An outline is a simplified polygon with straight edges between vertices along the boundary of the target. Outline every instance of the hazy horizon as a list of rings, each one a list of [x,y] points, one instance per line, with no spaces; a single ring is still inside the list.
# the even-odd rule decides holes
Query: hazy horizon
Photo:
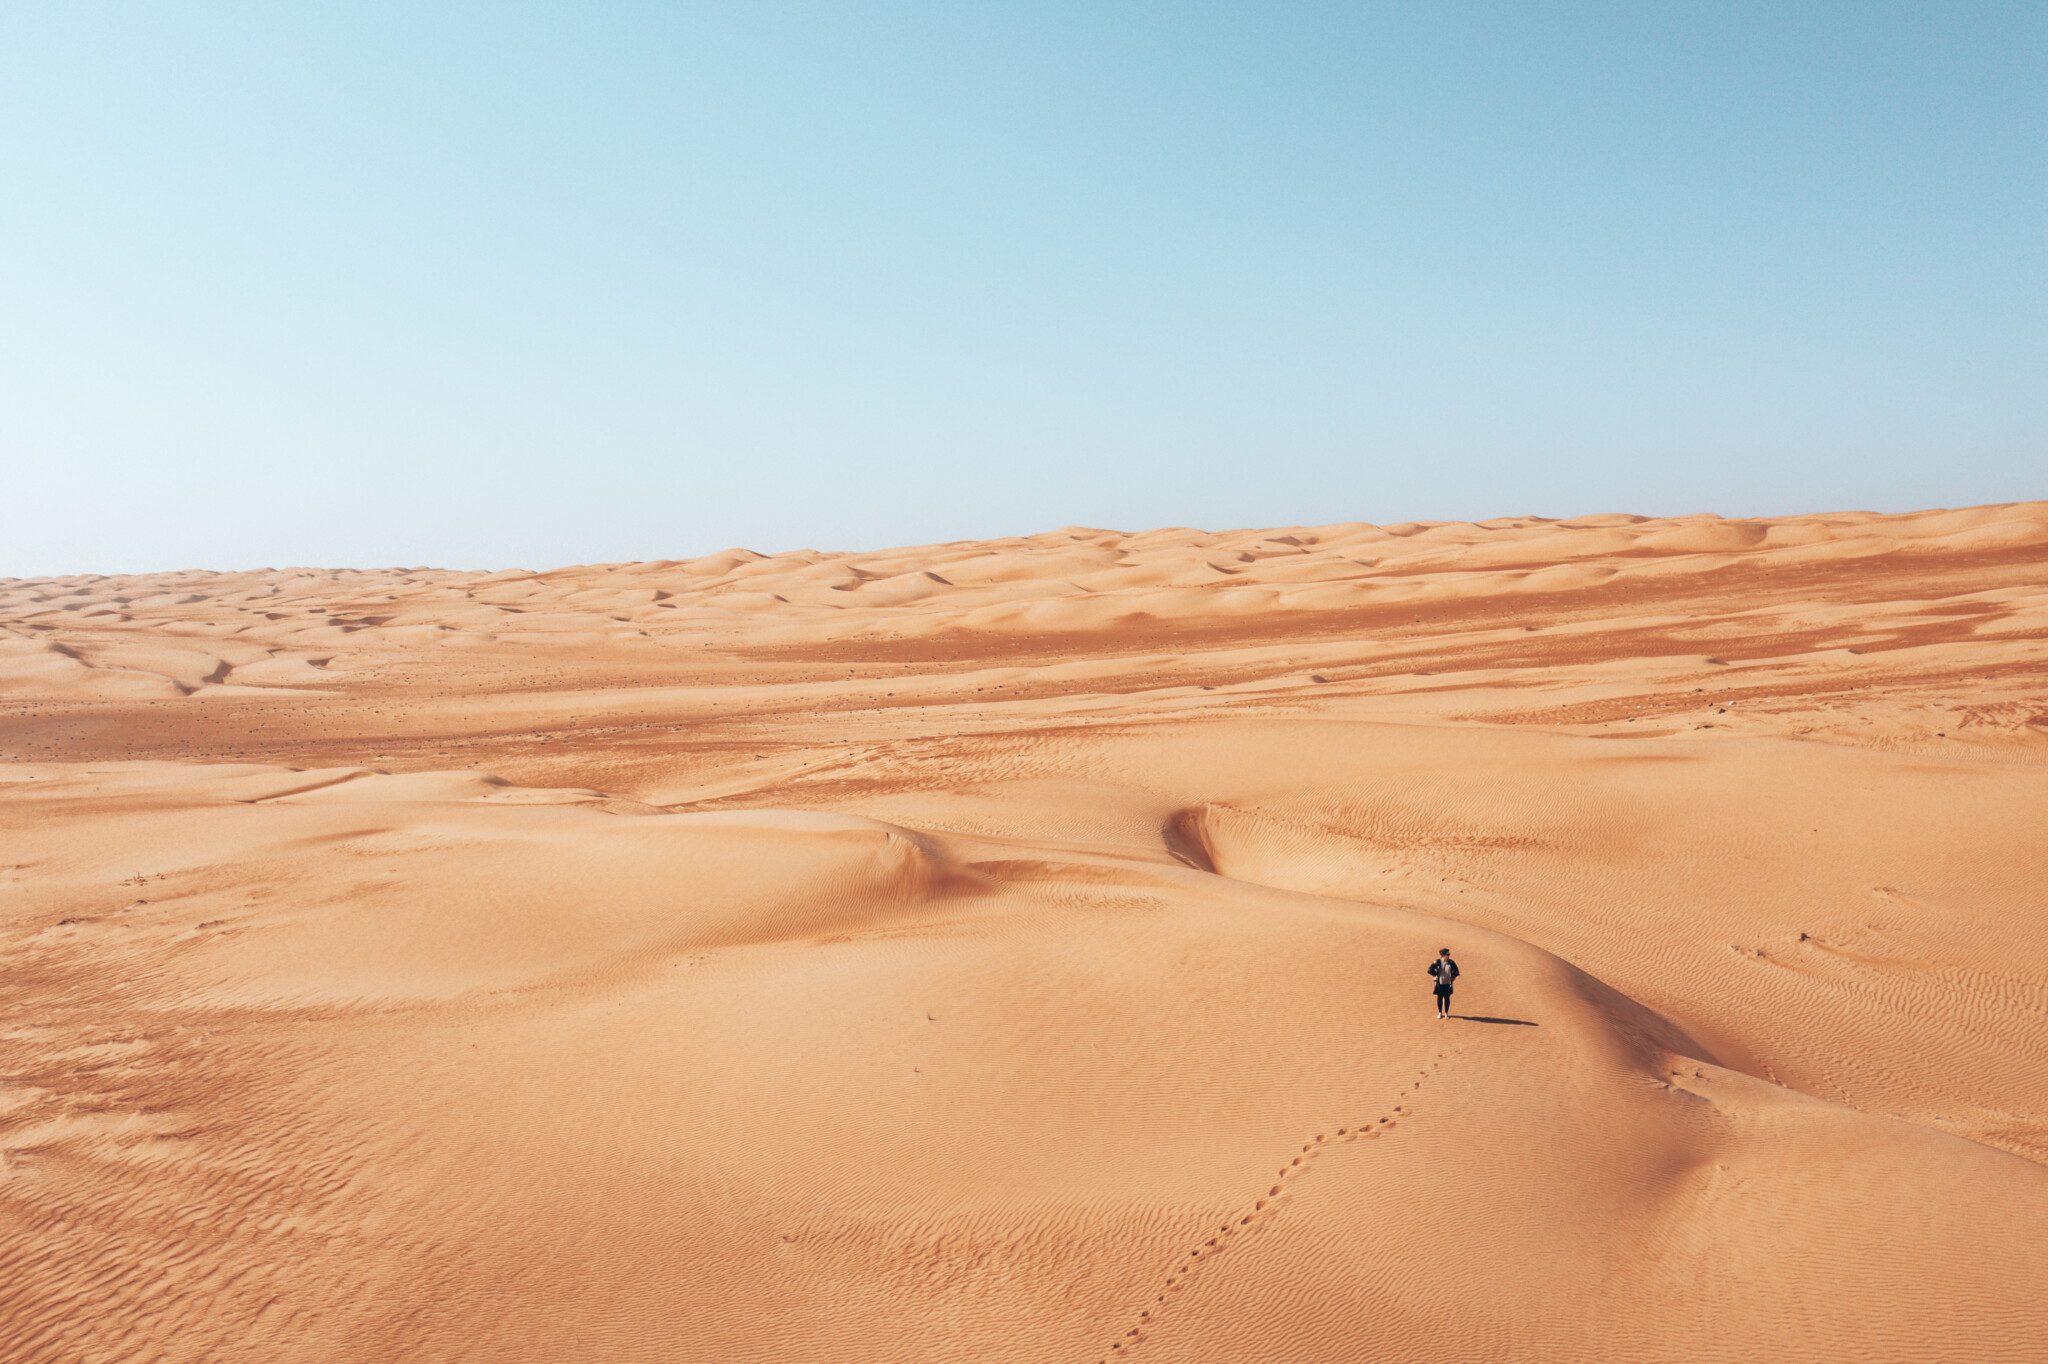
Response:
[[[202,564],[170,565],[152,569],[118,572],[83,570],[70,573],[0,575],[0,582],[32,582],[44,579],[141,577],[196,573],[356,572],[361,573],[547,573],[617,564],[687,561],[739,550],[767,557],[811,553],[834,557],[877,556],[935,546],[989,544],[1008,539],[1032,539],[1072,531],[1126,536],[1170,534],[1178,530],[1220,539],[1262,530],[1303,530],[1372,523],[1290,522],[1267,526],[1088,526],[1077,523],[979,540],[956,537],[913,543],[861,545],[791,545],[770,549],[738,544],[710,546],[694,553],[625,560],[598,559],[559,563],[511,563],[482,565],[443,563],[295,563],[251,564],[222,568]],[[1384,526],[1416,524],[1451,526],[1507,522],[1544,523],[1565,527],[1621,516],[1649,522],[1706,518],[1729,521],[1773,521],[1895,515],[1866,508],[1841,508],[1780,516],[1730,516],[1709,512],[1679,513],[1668,518],[1616,510],[1555,517],[1520,515],[1449,519],[1425,517],[1377,524]],[[1909,512],[1971,511],[1970,507],[1912,508]],[[2023,503],[1977,505],[2028,505]]]

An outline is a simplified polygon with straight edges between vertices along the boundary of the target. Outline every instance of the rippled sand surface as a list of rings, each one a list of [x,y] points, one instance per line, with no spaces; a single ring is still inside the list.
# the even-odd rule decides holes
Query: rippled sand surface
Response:
[[[2048,1354],[2048,503],[1893,516],[1539,520],[1131,534],[1075,528],[1019,540],[506,572],[276,570],[0,582],[0,1358],[10,1361],[1340,1361],[1986,1361]],[[1445,945],[1463,965],[1452,1020],[1437,1022],[1424,966]]]

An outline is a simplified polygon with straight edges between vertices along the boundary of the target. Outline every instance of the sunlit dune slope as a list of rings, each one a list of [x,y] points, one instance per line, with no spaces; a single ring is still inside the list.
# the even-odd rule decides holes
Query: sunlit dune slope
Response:
[[[2048,913],[2038,869],[2048,863],[2048,504],[1898,517],[1534,521],[1232,533],[1085,531],[864,555],[749,555],[524,574],[274,572],[0,584],[0,937],[9,1020],[0,1033],[0,1358],[11,1360],[1626,1361],[1991,1359],[2048,1353]],[[1445,945],[1464,967],[1452,1020],[1437,1021],[1423,967]]]

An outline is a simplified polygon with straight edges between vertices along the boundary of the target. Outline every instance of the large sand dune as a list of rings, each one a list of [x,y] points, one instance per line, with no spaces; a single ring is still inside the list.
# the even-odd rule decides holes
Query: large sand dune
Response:
[[[2048,503],[1917,514],[1323,527],[1237,533],[1065,531],[1012,541],[493,573],[298,570],[0,581],[0,1357],[10,1361],[1430,1361],[1995,1360],[2048,1353]],[[1423,967],[1446,944],[1465,967],[1452,1021],[1436,1021]]]

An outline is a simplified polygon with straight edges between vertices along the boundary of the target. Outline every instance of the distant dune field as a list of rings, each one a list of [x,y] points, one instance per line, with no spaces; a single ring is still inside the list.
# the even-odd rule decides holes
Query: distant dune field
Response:
[[[529,572],[275,570],[0,582],[0,1361],[729,1361],[1245,1364],[2025,1360],[2048,1346],[2048,502],[1896,516],[1536,520],[1129,534],[1091,529],[865,553],[751,554]],[[1424,967],[1446,945],[1463,966],[1451,1020],[1437,1021]]]

